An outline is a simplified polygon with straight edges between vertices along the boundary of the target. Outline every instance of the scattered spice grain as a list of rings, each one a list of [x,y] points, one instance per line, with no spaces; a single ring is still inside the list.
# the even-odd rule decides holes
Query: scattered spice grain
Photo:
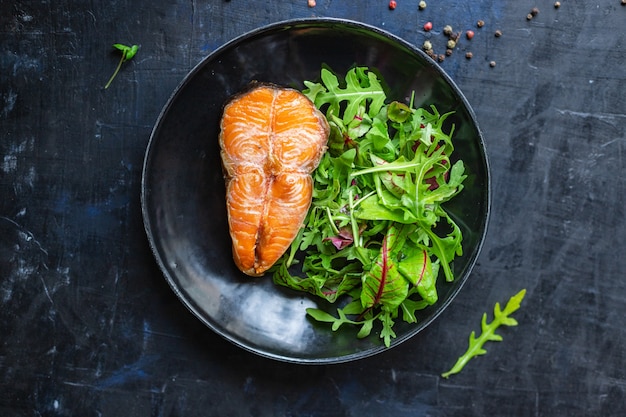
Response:
[[[502,35],[502,31],[500,30],[496,30],[494,34],[496,38],[497,37],[501,37]]]
[[[424,10],[427,6],[427,5],[426,1],[422,1],[424,0],[420,1],[418,6],[419,10]]]
[[[473,56],[472,52],[466,52],[465,56],[467,59],[471,59]]]
[[[316,0],[308,0],[308,7],[312,8],[316,6]]]
[[[470,40],[475,36],[474,31],[470,30],[467,30],[466,33],[466,37],[469,41]]]
[[[453,35],[452,34],[453,32],[453,28],[449,25],[445,25],[443,29],[443,34],[447,36]]]
[[[445,59],[445,55],[441,54],[438,55],[438,60],[439,62],[443,62]]]
[[[493,68],[494,67],[496,66],[496,62],[492,60],[491,62],[490,60],[489,66]]]
[[[559,8],[561,4],[559,1],[556,1],[554,4],[554,8]]]
[[[482,20],[478,20],[477,22],[477,26],[478,28],[482,28],[485,24],[486,23]]]
[[[451,39],[447,41],[447,48],[452,50],[453,49],[456,47],[456,41]]]
[[[390,0],[389,2],[389,6],[388,6],[390,10],[394,10],[397,6],[397,4],[396,0]]]
[[[446,48],[446,54],[447,56],[451,56],[453,52],[453,50],[448,48],[447,50]]]
[[[423,50],[426,51],[432,51],[432,44],[429,40],[425,40],[423,44]]]
[[[536,16],[539,14],[539,10],[537,7],[533,7],[529,13],[527,14],[526,19],[530,21],[531,20]]]
[[[428,31],[432,30],[433,26],[432,22],[429,21],[424,24],[423,29],[428,32]]]

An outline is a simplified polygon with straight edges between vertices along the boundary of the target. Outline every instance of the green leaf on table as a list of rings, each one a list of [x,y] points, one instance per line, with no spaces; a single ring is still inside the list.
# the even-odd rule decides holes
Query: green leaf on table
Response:
[[[502,341],[502,337],[494,332],[502,325],[515,326],[519,323],[509,315],[518,310],[526,293],[525,288],[510,298],[503,311],[497,302],[494,308],[494,318],[491,323],[487,323],[487,314],[483,313],[481,324],[481,334],[477,337],[473,330],[469,337],[469,344],[468,348],[464,354],[460,356],[454,366],[448,371],[443,373],[442,377],[447,378],[451,375],[460,372],[469,361],[474,357],[486,354],[488,352],[483,348],[486,342],[491,341]]]
[[[139,46],[137,45],[128,46],[120,43],[116,43],[112,46],[121,52],[121,57],[116,68],[114,72],[106,84],[104,88],[105,90],[109,87],[121,68],[122,64],[127,61],[133,58],[136,54],[138,52]]]

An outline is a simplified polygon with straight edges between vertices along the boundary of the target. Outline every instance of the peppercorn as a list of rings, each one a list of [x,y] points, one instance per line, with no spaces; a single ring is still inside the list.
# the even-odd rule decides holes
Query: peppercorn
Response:
[[[445,56],[443,54],[439,54],[438,56],[438,60],[439,62],[443,62],[445,60]]]
[[[450,36],[453,32],[453,30],[451,26],[450,25],[446,25],[443,29],[443,34],[447,36]]]
[[[453,52],[453,50],[448,48],[447,50],[446,48],[446,54],[447,56],[451,56]]]
[[[500,30],[496,30],[494,34],[496,38],[497,37],[501,37],[502,35],[502,31]]]
[[[425,31],[429,31],[432,30],[433,26],[432,22],[426,22],[423,27]]]
[[[494,67],[496,66],[496,62],[492,60],[491,62],[490,60],[489,66],[493,68]]]
[[[533,17],[538,15],[539,13],[539,9],[536,7],[534,7],[532,8],[530,13]]]
[[[397,4],[396,0],[390,0],[389,3],[389,8],[390,10],[394,10],[397,6]]]
[[[559,1],[557,1],[554,3],[554,7],[556,8],[559,8],[561,4]],[[623,0],[622,4],[625,4],[626,4]]]
[[[470,40],[474,37],[474,32],[471,30],[467,30],[466,33],[466,37],[469,41]]]
[[[316,6],[316,0],[308,0],[308,7],[312,8]]]
[[[423,1],[420,1],[418,6],[420,11],[421,10],[422,10],[426,8],[427,6],[426,2],[422,0]]]
[[[477,22],[477,26],[478,28],[482,28],[485,24],[486,23],[482,20],[478,20]]]
[[[451,38],[450,40],[448,40],[447,44],[447,48],[450,49],[454,49],[456,46],[456,41],[452,40]]]
[[[429,40],[425,40],[423,44],[423,49],[426,51],[431,51],[432,49],[432,44]]]
[[[626,5],[626,0],[621,0],[621,4],[622,6]]]
[[[467,59],[471,59],[473,56],[472,52],[466,52],[465,56]]]
[[[526,18],[527,20],[531,20],[533,19],[533,15],[529,13],[530,14],[527,14]]]

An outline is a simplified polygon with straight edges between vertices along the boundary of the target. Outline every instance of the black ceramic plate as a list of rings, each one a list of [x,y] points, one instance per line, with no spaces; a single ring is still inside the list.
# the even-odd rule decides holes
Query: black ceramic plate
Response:
[[[306,19],[278,23],[250,32],[226,44],[211,54],[189,73],[170,98],[156,124],[146,153],[142,183],[142,208],[147,235],[158,263],[171,287],[183,303],[207,326],[235,344],[260,355],[284,361],[302,363],[338,363],[372,355],[386,349],[376,334],[360,341],[350,328],[333,333],[328,326],[316,323],[306,316],[304,308],[318,306],[315,298],[273,285],[271,277],[250,278],[239,272],[232,260],[225,205],[225,194],[218,144],[219,122],[223,105],[230,96],[240,91],[252,80],[275,83],[302,89],[304,80],[317,80],[323,64],[342,74],[355,65],[376,68],[388,83],[390,98],[405,99],[414,90],[417,106],[436,105],[440,112],[455,111],[449,121],[455,124],[456,154],[465,161],[468,176],[465,189],[447,208],[459,223],[464,234],[464,255],[453,262],[456,282],[446,283],[440,278],[438,303],[420,313],[418,325],[398,321],[392,347],[410,338],[431,323],[449,303],[467,279],[478,255],[485,232],[489,207],[488,167],[481,135],[470,107],[457,87],[431,59],[410,44],[386,32],[360,23],[330,19]]]

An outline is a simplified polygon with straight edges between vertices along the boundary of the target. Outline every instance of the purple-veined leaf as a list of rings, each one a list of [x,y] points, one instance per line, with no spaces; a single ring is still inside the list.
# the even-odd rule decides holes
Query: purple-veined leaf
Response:
[[[402,276],[398,270],[397,264],[392,255],[392,249],[395,244],[399,234],[399,230],[392,226],[389,229],[382,242],[382,246],[379,254],[371,268],[363,277],[363,286],[361,294],[361,301],[364,308],[368,308],[380,305],[386,306],[390,308],[397,308],[406,297],[408,292],[408,283]]]
[[[339,234],[324,239],[324,241],[329,241],[334,245],[338,251],[353,243],[354,239],[353,233],[349,227],[343,227],[339,230]]]

